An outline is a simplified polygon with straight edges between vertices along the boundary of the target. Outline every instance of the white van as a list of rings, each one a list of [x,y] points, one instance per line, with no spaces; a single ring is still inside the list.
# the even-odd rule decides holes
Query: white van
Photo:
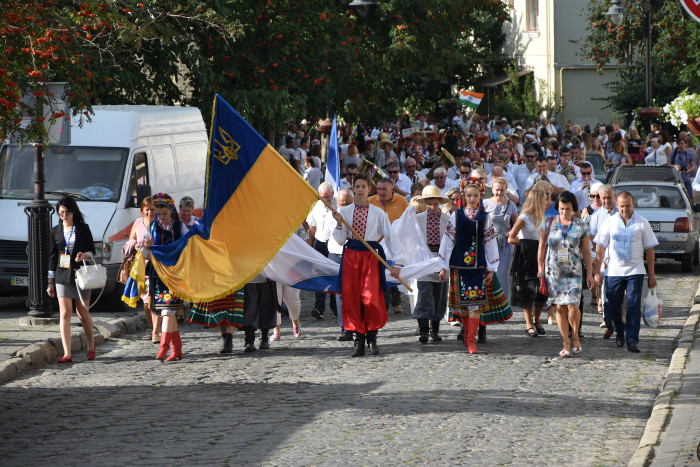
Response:
[[[46,198],[52,205],[66,193],[75,198],[90,227],[95,243],[97,260],[107,267],[108,279],[105,295],[115,288],[117,272],[123,258],[120,250],[128,238],[133,221],[140,216],[139,202],[143,197],[160,192],[168,192],[177,203],[186,194],[195,200],[195,214],[200,218],[203,201],[208,137],[200,111],[195,108],[156,106],[125,106],[95,106],[92,121],[81,128],[74,121],[71,130],[71,144],[66,146],[49,146],[45,152],[45,184]],[[33,198],[33,169],[34,147],[27,145],[20,149],[19,145],[3,144],[0,154],[0,296],[22,296],[27,294],[28,276],[28,218],[24,211]],[[54,211],[51,224],[55,226],[58,220]]]

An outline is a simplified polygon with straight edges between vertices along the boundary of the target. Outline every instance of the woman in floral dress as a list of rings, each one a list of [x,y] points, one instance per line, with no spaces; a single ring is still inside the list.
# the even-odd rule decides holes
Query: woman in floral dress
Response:
[[[546,277],[550,301],[557,307],[557,322],[564,344],[559,356],[564,358],[580,354],[582,350],[578,335],[580,316],[579,306],[582,289],[582,266],[585,261],[588,287],[592,287],[593,279],[591,275],[592,263],[588,226],[582,220],[574,218],[574,214],[578,209],[576,198],[572,193],[565,191],[559,196],[558,205],[559,216],[547,218],[540,233],[540,244],[538,254],[538,277]],[[571,329],[571,341],[569,337],[569,325]]]

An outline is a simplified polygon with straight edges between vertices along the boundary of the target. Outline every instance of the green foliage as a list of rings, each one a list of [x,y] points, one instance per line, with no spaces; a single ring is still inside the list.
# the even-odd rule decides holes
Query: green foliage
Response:
[[[22,95],[32,95],[43,102],[46,111],[53,108],[55,97],[64,97],[70,103],[73,115],[88,119],[93,104],[144,103],[172,104],[182,99],[182,91],[178,85],[181,68],[192,67],[202,54],[192,45],[195,35],[216,37],[231,45],[238,27],[233,22],[225,19],[199,1],[157,0],[121,0],[117,2],[64,0],[60,1],[40,0],[18,1],[6,0],[0,13],[0,48],[4,53],[0,58],[0,130],[3,135],[15,134],[23,141],[44,141],[46,136],[43,123],[46,118],[37,108],[20,100]],[[46,96],[43,83],[52,81],[67,82],[68,90],[66,96]],[[71,117],[60,112],[50,112],[48,120]]]
[[[185,104],[201,108],[207,122],[214,95],[219,93],[265,136],[282,129],[288,120],[339,114],[347,120],[375,123],[385,118],[394,119],[407,108],[431,111],[440,99],[455,97],[452,90],[466,87],[478,77],[491,76],[503,66],[498,52],[504,40],[502,24],[509,19],[506,3],[499,0],[435,0],[427,4],[421,0],[384,0],[364,19],[348,9],[349,0],[275,0],[120,0],[112,3],[96,0],[33,0],[23,1],[7,0],[0,12],[0,38],[5,55],[0,58],[0,130],[6,135],[19,130],[25,140],[41,140],[44,135],[40,117],[18,100],[24,92],[39,92],[44,81],[67,81],[70,89],[69,99],[75,114],[87,118],[94,104]],[[30,126],[22,130],[21,115],[31,115]],[[41,45],[34,38],[46,39]],[[59,114],[51,118],[67,118]]]
[[[544,115],[552,116],[562,109],[556,106],[554,96],[542,79],[538,81],[540,92],[537,92],[534,82],[533,74],[529,73],[523,78],[519,78],[519,69],[517,61],[513,61],[506,69],[509,80],[503,87],[502,94],[495,96],[494,113],[500,115],[521,118],[528,121],[538,121]]]
[[[644,6],[647,0],[625,0],[624,5],[628,14],[620,25],[615,26],[605,13],[611,4],[608,0],[590,0],[586,14],[588,23],[586,36],[577,43],[581,48],[580,53],[596,64],[598,71],[602,73],[605,65],[618,63],[626,66],[626,70],[621,70],[619,79],[607,85],[612,94],[608,101],[608,107],[625,116],[627,125],[632,121],[635,109],[645,105],[645,88],[644,67],[645,63],[644,28]],[[650,0],[651,26],[652,99],[656,102],[663,103],[671,100],[684,88],[690,85],[692,89],[698,89],[698,77],[700,73],[700,53],[687,45],[700,38],[700,25],[688,16],[678,0]]]

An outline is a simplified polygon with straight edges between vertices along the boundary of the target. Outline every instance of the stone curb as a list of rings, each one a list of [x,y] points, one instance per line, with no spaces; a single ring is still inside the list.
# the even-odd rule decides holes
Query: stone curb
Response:
[[[0,384],[3,384],[29,371],[38,369],[56,361],[63,353],[61,339],[58,337],[35,343],[21,349],[15,353],[14,357],[0,363]],[[115,318],[107,319],[93,318],[94,338],[96,347],[102,344],[109,338],[114,338],[122,334],[134,333],[145,330],[146,326],[145,314],[141,312],[134,316],[126,318]],[[87,338],[83,330],[72,333],[72,352],[87,349]]]
[[[694,345],[694,332],[700,318],[700,286],[698,286],[694,300],[694,305],[690,308],[689,315],[679,334],[677,347],[672,356],[666,379],[660,393],[655,400],[652,411],[637,449],[629,462],[629,467],[645,467],[652,463],[656,454],[656,449],[660,443],[660,439],[673,414],[673,401],[681,389],[687,358]]]

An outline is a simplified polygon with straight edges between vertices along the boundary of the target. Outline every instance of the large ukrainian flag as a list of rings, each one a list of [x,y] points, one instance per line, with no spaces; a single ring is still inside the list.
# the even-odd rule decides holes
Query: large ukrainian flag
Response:
[[[317,199],[317,192],[218,94],[214,101],[209,152],[207,160],[204,214],[200,225],[194,227],[177,243],[152,247],[153,265],[158,275],[175,294],[190,301],[208,301],[225,296],[238,290],[260,272],[301,224]]]

